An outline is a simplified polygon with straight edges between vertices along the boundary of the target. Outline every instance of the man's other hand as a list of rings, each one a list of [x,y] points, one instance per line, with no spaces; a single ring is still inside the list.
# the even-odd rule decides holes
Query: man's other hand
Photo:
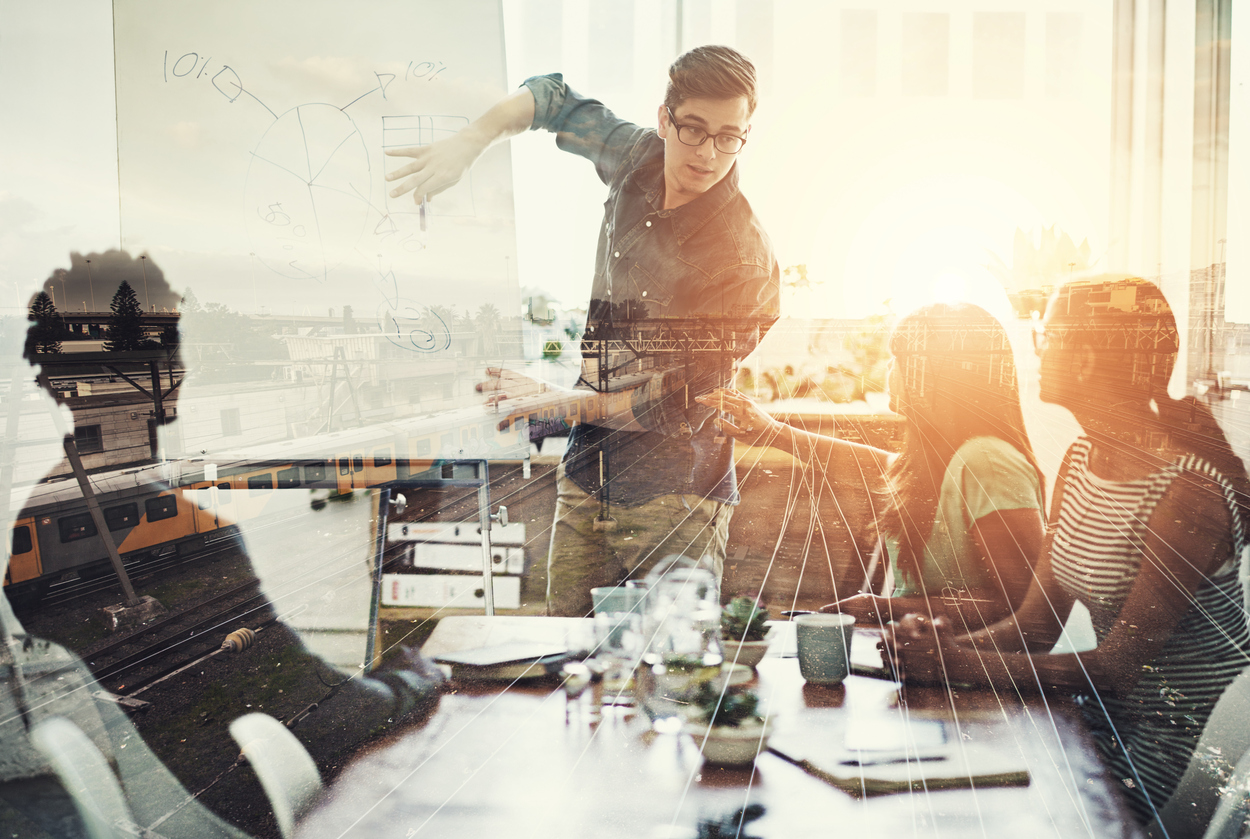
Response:
[[[488,379],[475,385],[477,392],[484,394],[486,405],[495,405],[507,399],[536,395],[547,390],[546,385],[523,374],[503,368],[487,368],[486,372]]]

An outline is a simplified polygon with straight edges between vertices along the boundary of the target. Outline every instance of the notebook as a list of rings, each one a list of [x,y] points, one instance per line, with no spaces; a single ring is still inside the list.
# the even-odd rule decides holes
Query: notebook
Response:
[[[538,678],[557,672],[570,657],[569,651],[562,645],[534,642],[511,642],[501,644],[441,654],[433,658],[436,663],[450,665],[452,679],[515,681],[519,679]]]
[[[854,795],[872,795],[906,791],[998,786],[1027,786],[1030,780],[1027,764],[1010,739],[994,738],[984,742],[969,741],[951,730],[952,722],[909,715],[903,709],[860,717],[837,710],[829,714],[803,714],[792,725],[780,726],[769,740],[769,750],[810,774]]]

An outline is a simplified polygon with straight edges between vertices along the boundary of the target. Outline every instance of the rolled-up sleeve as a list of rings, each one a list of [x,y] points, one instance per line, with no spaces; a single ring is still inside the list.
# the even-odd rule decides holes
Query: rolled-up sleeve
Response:
[[[534,94],[535,114],[530,130],[543,129],[556,134],[557,146],[562,150],[585,157],[595,165],[597,174],[605,184],[610,182],[640,140],[650,131],[620,118],[598,100],[584,97],[564,83],[559,73],[529,78],[522,84]]]

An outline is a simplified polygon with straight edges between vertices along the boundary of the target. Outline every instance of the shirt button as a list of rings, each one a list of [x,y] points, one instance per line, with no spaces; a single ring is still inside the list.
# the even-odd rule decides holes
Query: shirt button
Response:
[[[652,226],[652,222],[648,220],[648,221],[645,222],[645,226],[649,228],[650,227]]]
[[[618,251],[616,252],[614,252],[614,258],[619,258],[620,256],[620,252]]]

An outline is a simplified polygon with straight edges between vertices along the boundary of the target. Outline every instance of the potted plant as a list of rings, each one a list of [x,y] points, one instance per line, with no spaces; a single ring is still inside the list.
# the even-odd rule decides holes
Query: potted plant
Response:
[[[765,623],[769,616],[768,610],[754,598],[746,596],[737,596],[722,610],[720,633],[726,661],[753,667],[757,665],[766,653],[769,643],[767,639],[769,628]]]
[[[758,696],[750,689],[733,690],[718,686],[717,680],[702,683],[696,697],[698,715],[686,728],[701,748],[704,758],[709,763],[727,765],[741,765],[753,762],[758,752],[766,748],[772,721],[758,715]]]

